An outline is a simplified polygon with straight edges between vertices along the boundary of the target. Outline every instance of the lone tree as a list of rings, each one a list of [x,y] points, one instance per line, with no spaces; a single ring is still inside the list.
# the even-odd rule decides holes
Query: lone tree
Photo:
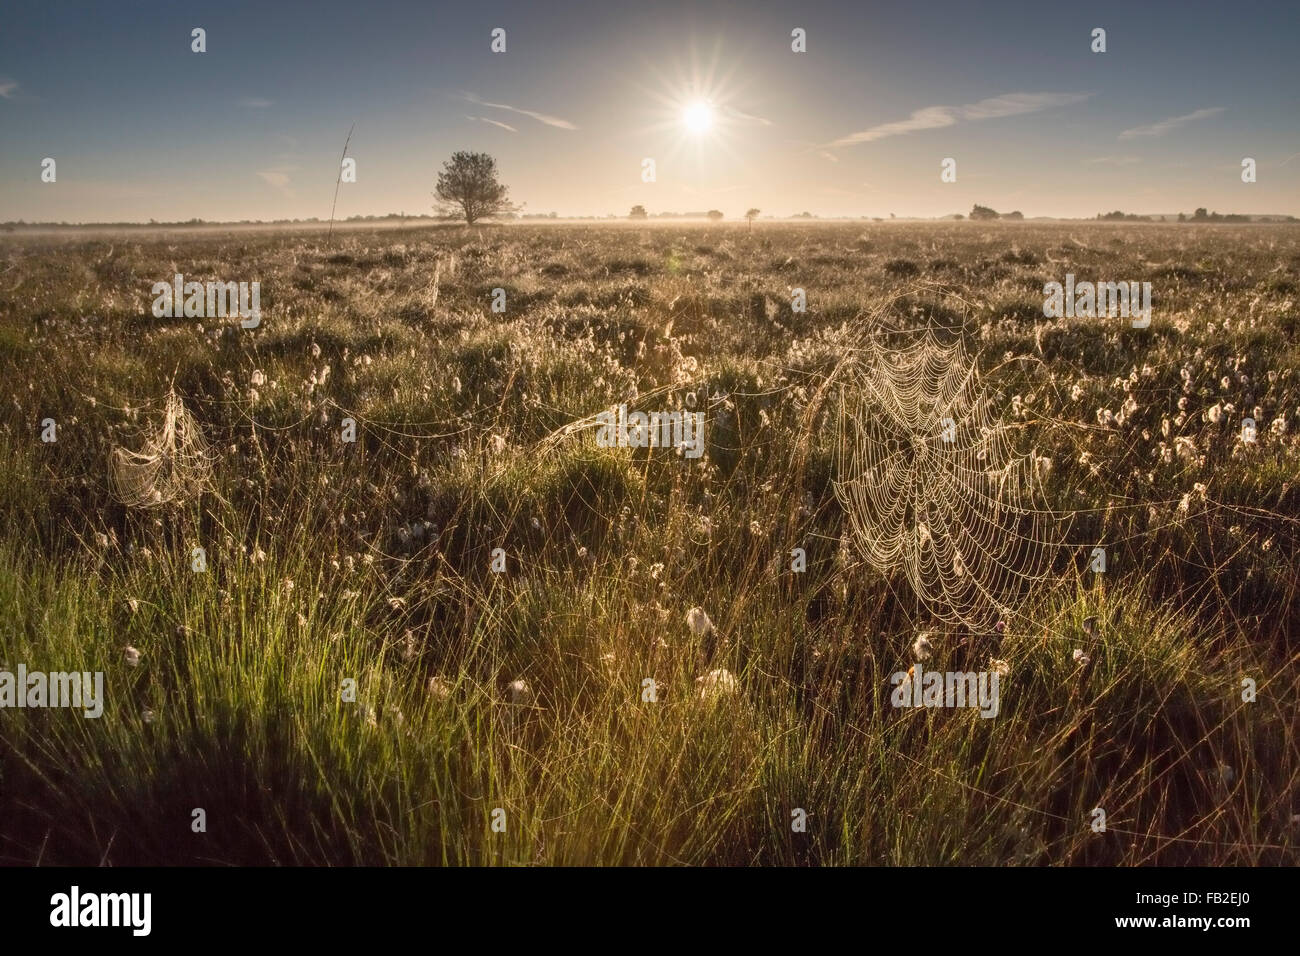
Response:
[[[496,159],[485,153],[458,151],[445,163],[438,177],[435,194],[446,212],[458,211],[470,226],[480,219],[493,216],[513,209],[507,198],[507,188],[497,181]]]
[[[975,204],[969,216],[970,220],[989,220],[999,218],[999,214],[991,208]]]
[[[755,218],[757,218],[760,213],[759,208],[751,208],[746,211],[745,217],[749,223],[749,231],[752,232],[752,225]]]
[[[707,214],[708,219],[712,221],[721,221],[724,217],[724,212],[714,209],[708,211]]]
[[[638,204],[632,207],[629,216],[630,219],[645,219],[648,215],[647,211],[643,205]]]

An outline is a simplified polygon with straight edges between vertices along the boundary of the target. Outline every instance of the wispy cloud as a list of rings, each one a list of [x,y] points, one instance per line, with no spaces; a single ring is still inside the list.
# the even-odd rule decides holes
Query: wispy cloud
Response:
[[[771,121],[765,118],[750,114],[728,105],[724,104],[717,108],[723,115],[729,119],[741,122],[767,126],[773,125]]]
[[[19,85],[16,81],[8,80],[0,80],[0,96],[7,99],[12,98],[13,94],[17,91]]]
[[[291,178],[289,174],[299,169],[298,165],[285,165],[257,171],[257,175],[270,185],[291,197],[295,195],[290,188]]]
[[[509,111],[530,117],[546,125],[569,130],[579,129],[576,125],[566,120],[551,115],[519,108],[509,105],[483,101],[473,93],[466,93],[465,98],[477,105]]]
[[[925,130],[949,127],[959,123],[1020,115],[1073,104],[1087,99],[1091,93],[1044,93],[1012,93],[986,99],[973,104],[958,106],[931,106],[913,112],[909,118],[875,126],[838,139],[826,145],[832,148],[854,145]]]
[[[1118,139],[1125,140],[1142,137],[1152,137],[1161,136],[1188,123],[1214,116],[1224,111],[1223,107],[1200,109],[1185,115],[1169,118],[1150,125],[1141,126],[1126,130],[1120,133]]]
[[[239,100],[239,105],[244,108],[263,109],[271,107],[274,103],[268,99],[253,97],[247,97]]]
[[[1098,165],[1125,166],[1137,164],[1142,162],[1142,158],[1137,156],[1102,156],[1083,160],[1084,164],[1089,165]]]
[[[819,150],[817,154],[820,157],[831,162],[838,163],[839,159],[836,155],[826,150]]]
[[[501,122],[484,117],[472,116],[466,115],[466,119],[473,121],[479,121],[499,127],[512,133],[518,133],[517,129]]]

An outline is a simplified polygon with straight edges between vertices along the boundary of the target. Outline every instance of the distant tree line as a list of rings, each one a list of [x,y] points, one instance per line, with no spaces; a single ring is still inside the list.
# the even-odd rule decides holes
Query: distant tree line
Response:
[[[712,221],[720,221],[726,217],[722,211],[715,209],[704,211],[689,211],[680,213],[669,211],[650,214],[643,205],[637,204],[632,207],[628,215],[628,219],[669,218],[702,219],[706,218]],[[752,220],[757,217],[759,210],[751,209],[746,213],[745,218]]]
[[[1001,214],[991,208],[975,204],[972,209],[969,218],[976,221],[1001,219],[1012,220],[1024,220],[1023,212],[1018,211],[1013,211],[1005,214]]]
[[[1177,222],[1247,223],[1262,221],[1297,221],[1295,216],[1271,215],[1253,216],[1245,214],[1222,214],[1207,211],[1206,207],[1198,207],[1190,217],[1184,213],[1178,213]],[[1166,217],[1129,214],[1117,210],[1112,212],[1096,215],[1098,221],[1145,221],[1149,222],[1164,221]]]
[[[1153,221],[1151,217],[1134,214],[1127,214],[1118,210],[1111,212],[1097,215],[1096,219],[1100,221]]]
[[[1198,207],[1189,219],[1180,212],[1178,221],[1205,222],[1243,223],[1252,221],[1250,216],[1241,214],[1220,214],[1216,212],[1207,212],[1206,207]]]

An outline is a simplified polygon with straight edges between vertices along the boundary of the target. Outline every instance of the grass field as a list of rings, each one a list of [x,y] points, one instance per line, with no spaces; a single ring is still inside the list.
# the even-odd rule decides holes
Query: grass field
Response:
[[[0,669],[104,672],[104,716],[54,708],[0,710],[0,861],[11,864],[1296,864],[1300,855],[1300,686],[1300,227],[1129,224],[764,224],[508,227],[272,232],[0,238]],[[841,496],[844,366],[873,327],[899,342],[921,329],[974,355],[996,413],[1039,458],[1045,507],[1062,518],[1048,568],[997,615],[951,622],[901,572],[864,561]],[[161,421],[172,388],[210,445],[211,476],[172,504],[129,508],[112,495],[112,449],[138,450]],[[1000,713],[892,707],[890,675],[911,666],[924,631],[932,670],[1003,669]],[[694,408],[706,414],[706,454],[602,447],[579,422],[621,401],[648,410]],[[188,280],[260,281],[262,322],[152,316],[150,286],[179,272]],[[1064,277],[1153,283],[1151,328],[1119,318],[1044,319],[1044,284]],[[1241,417],[1257,420],[1257,441],[1241,441]],[[1088,566],[1096,545],[1108,551],[1104,574]]]

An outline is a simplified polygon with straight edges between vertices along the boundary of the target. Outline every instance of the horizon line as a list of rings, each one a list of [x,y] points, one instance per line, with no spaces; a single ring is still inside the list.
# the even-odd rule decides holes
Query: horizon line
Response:
[[[969,213],[951,213],[937,216],[903,215],[876,216],[865,214],[822,215],[804,212],[785,215],[764,215],[756,217],[757,221],[781,222],[834,221],[870,221],[874,222],[907,221],[948,222],[971,221],[979,223],[1033,221],[1091,222],[1160,222],[1183,215],[1188,223],[1215,222],[1211,217],[1243,219],[1250,221],[1300,221],[1298,215],[1278,212],[1256,213],[1220,213],[1209,209],[1206,219],[1195,219],[1193,214],[1182,212],[1121,213],[1125,218],[1108,218],[1120,210],[1088,217],[999,213],[994,217],[972,219]],[[0,223],[0,230],[11,232],[17,229],[48,228],[135,227],[147,228],[215,226],[306,225],[329,225],[331,220],[317,217],[262,220],[210,220],[194,217],[188,220],[44,221],[11,220]],[[577,214],[535,213],[483,217],[474,225],[491,224],[502,225],[521,222],[622,221],[644,223],[655,220],[686,220],[712,222],[747,223],[746,217],[740,216],[709,219],[707,212],[690,211],[683,213],[668,212],[650,213],[643,217],[612,213],[581,215]],[[396,213],[363,214],[332,221],[334,225],[398,220],[451,224],[465,224],[462,217]]]

